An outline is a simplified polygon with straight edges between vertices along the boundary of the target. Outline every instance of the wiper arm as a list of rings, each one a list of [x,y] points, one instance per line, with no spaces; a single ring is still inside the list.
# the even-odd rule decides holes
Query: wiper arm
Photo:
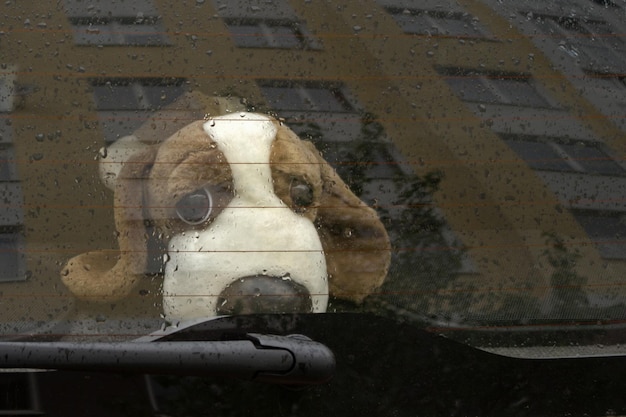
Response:
[[[335,369],[335,359],[332,351],[322,344],[301,336],[281,336],[247,333],[237,340],[219,341],[188,341],[89,343],[55,342],[0,342],[0,368],[22,368],[119,372],[137,372],[151,374],[173,374],[211,376],[226,376],[249,380],[287,385],[305,385],[325,383],[331,379]]]

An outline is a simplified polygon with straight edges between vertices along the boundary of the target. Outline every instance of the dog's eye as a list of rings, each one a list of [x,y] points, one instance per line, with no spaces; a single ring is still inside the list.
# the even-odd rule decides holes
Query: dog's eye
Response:
[[[178,201],[176,205],[176,212],[179,218],[186,223],[192,225],[200,224],[208,220],[213,209],[213,200],[210,191],[205,187],[188,194]]]
[[[301,211],[305,209],[312,204],[314,199],[312,187],[308,184],[298,179],[294,179],[291,183],[290,188],[290,195],[293,205],[295,209]]]

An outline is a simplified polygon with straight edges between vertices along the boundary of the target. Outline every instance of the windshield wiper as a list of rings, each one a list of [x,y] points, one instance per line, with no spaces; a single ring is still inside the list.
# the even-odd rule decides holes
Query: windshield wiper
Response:
[[[233,377],[249,380],[286,385],[308,385],[325,383],[332,378],[335,368],[335,359],[331,350],[322,344],[300,335],[280,336],[252,333],[238,335],[237,340],[219,341],[175,341],[92,343],[64,342],[0,342],[0,368],[18,368],[120,372],[133,372],[151,374],[168,374]]]

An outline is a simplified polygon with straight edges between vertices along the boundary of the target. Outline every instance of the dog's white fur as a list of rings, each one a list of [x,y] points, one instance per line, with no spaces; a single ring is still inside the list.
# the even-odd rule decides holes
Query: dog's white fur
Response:
[[[240,278],[257,275],[274,276],[292,280],[306,287],[312,296],[313,312],[322,312],[326,310],[328,299],[327,269],[322,246],[316,229],[311,221],[295,213],[280,200],[274,193],[269,162],[271,146],[276,134],[276,127],[270,119],[258,114],[238,113],[214,118],[204,124],[207,140],[213,140],[229,162],[234,184],[234,198],[220,214],[205,230],[175,235],[170,239],[168,250],[170,258],[165,267],[164,284],[164,312],[170,318],[206,317],[215,314],[219,294],[230,284]]]

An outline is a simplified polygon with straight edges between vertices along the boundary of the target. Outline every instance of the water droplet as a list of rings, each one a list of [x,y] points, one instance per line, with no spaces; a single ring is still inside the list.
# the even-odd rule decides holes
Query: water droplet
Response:
[[[39,142],[43,142],[45,138],[45,135],[42,133],[38,133],[37,135],[36,133],[35,139]]]
[[[209,121],[209,125],[212,127],[216,126],[215,125],[215,121],[216,120],[212,119]]]
[[[100,157],[104,159],[105,158],[108,156],[108,152],[106,147],[101,147],[98,152]]]
[[[104,174],[104,182],[107,183],[114,183],[114,182],[116,178],[116,174],[112,172],[108,172]]]

